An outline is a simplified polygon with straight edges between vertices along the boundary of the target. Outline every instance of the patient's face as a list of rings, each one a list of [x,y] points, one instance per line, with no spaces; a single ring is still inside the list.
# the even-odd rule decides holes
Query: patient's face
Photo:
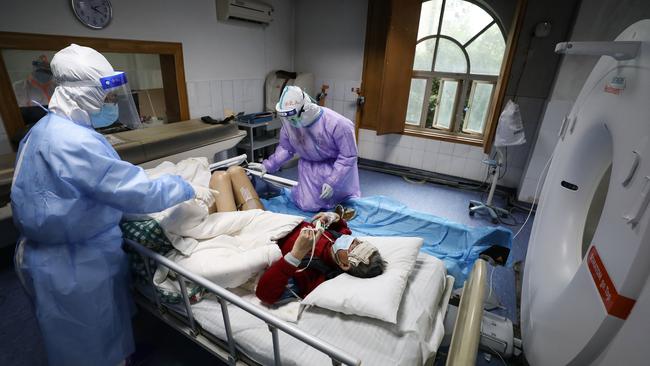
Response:
[[[348,255],[349,251],[352,251],[358,244],[359,243],[357,239],[354,239],[348,250],[344,250],[344,249],[339,250],[335,253],[333,254],[336,256],[335,260],[339,266],[342,270],[347,271],[348,268],[349,270],[349,264]]]

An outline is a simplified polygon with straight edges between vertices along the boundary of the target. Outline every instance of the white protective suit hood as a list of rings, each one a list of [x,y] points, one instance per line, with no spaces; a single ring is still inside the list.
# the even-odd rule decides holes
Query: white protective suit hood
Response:
[[[276,105],[276,111],[281,120],[284,121],[297,128],[306,127],[318,120],[322,114],[322,108],[314,102],[310,96],[300,88],[296,86],[286,86],[281,95],[280,99]]]
[[[72,44],[55,54],[50,64],[57,86],[49,103],[49,109],[54,113],[86,126],[91,126],[89,113],[97,113],[102,107],[106,93],[101,87],[100,78],[115,74],[114,69],[104,56],[91,48]]]

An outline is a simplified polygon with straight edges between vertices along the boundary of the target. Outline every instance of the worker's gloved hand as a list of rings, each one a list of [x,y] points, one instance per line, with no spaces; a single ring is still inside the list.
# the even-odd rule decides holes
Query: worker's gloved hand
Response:
[[[219,193],[218,191],[205,187],[192,184],[192,188],[194,189],[195,195],[195,199],[196,199],[204,203],[208,207],[212,206],[216,202],[216,197]]]
[[[325,182],[322,186],[322,190],[321,192],[320,199],[327,199],[331,198],[334,192],[333,188],[330,185],[326,183]]]
[[[263,175],[267,173],[267,169],[266,168],[263,164],[259,163],[252,162],[247,164],[247,168],[249,169],[258,171]]]

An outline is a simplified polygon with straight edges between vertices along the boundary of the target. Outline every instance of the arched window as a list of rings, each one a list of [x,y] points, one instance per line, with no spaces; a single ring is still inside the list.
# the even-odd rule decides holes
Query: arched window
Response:
[[[483,8],[471,2],[462,0],[429,0],[422,3],[406,119],[406,128],[425,129],[434,129],[452,134],[483,135],[493,93],[499,74],[505,51],[505,41],[503,33],[494,17]]]

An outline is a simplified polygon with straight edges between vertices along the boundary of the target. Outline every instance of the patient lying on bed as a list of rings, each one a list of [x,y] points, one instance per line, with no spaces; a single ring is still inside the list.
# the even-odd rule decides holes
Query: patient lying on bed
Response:
[[[303,222],[283,238],[279,239],[277,243],[281,250],[283,257],[271,265],[263,274],[259,280],[256,291],[257,297],[263,302],[271,305],[278,304],[298,298],[303,298],[323,282],[340,274],[344,271],[353,276],[364,278],[370,278],[382,274],[386,264],[375,246],[365,241],[360,241],[348,235],[352,233],[346,223],[337,214],[329,212],[316,214],[315,220],[319,220],[324,226],[329,225],[325,231],[317,231],[312,223]],[[316,240],[312,258],[312,245]]]

